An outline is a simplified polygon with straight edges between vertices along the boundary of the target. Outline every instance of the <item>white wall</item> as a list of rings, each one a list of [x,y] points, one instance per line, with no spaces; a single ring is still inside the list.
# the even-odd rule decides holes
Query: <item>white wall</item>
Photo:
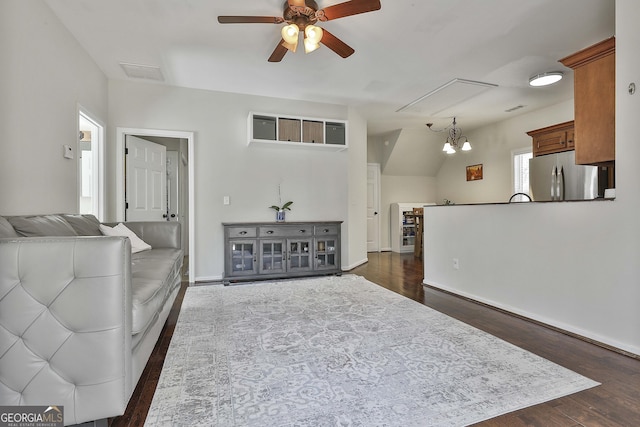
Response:
[[[640,355],[640,287],[637,282],[640,275],[640,224],[636,216],[640,208],[640,185],[637,179],[637,160],[640,156],[640,146],[637,142],[637,119],[640,115],[640,94],[627,95],[627,85],[639,76],[640,61],[636,51],[640,45],[640,30],[634,20],[640,13],[640,3],[634,0],[616,0],[617,69],[616,100],[616,153],[617,197],[615,201],[579,202],[468,206],[441,206],[425,209],[425,283],[439,287],[495,305]],[[452,268],[452,258],[459,258],[459,271]]]
[[[109,121],[110,139],[109,150],[110,170],[114,169],[116,156],[114,140],[115,128],[120,127],[190,131],[195,132],[194,155],[190,162],[194,163],[195,175],[195,280],[219,280],[223,272],[223,222],[252,221],[275,221],[275,212],[268,207],[278,203],[278,184],[282,192],[282,203],[293,200],[292,211],[286,213],[288,221],[328,220],[343,220],[343,265],[348,266],[366,258],[366,227],[353,223],[362,210],[360,222],[365,224],[367,201],[357,197],[359,187],[366,189],[366,126],[356,113],[352,114],[343,106],[171,87],[161,85],[115,81],[109,81]],[[349,149],[342,152],[330,152],[300,148],[282,147],[247,146],[247,118],[250,111],[336,119],[354,119],[349,124]],[[115,195],[113,191],[108,206],[115,207]],[[230,197],[230,205],[226,206],[222,203],[224,195]],[[107,177],[110,183],[116,182],[113,174]],[[108,215],[116,217],[113,208]]]
[[[470,132],[468,136],[473,145],[472,151],[466,152],[459,152],[447,158],[437,175],[437,198],[440,203],[445,198],[457,204],[474,203],[507,202],[513,193],[511,154],[513,150],[532,147],[532,138],[526,132],[555,124],[573,120],[574,116],[573,105],[573,99],[556,105],[517,116],[513,118]],[[475,181],[466,181],[466,166],[483,163],[483,179]]]
[[[78,212],[77,172],[78,102],[92,113],[96,119],[106,122],[107,100],[107,79],[88,55],[60,22],[43,1],[2,0],[0,6],[0,95],[0,215],[63,212]],[[63,144],[72,145],[75,160],[63,159]]]
[[[422,128],[407,128],[392,132],[378,138],[381,142],[379,151],[381,156],[382,173],[395,176],[414,176],[418,175],[429,176],[434,176],[447,158],[442,151],[440,142],[434,142],[434,137],[426,127]]]
[[[351,269],[367,261],[367,227],[366,223],[367,211],[367,149],[366,145],[367,121],[354,109],[350,107],[348,112],[350,145],[348,163],[348,215],[346,223],[343,227],[343,238],[342,247],[348,249],[348,254],[342,257],[343,269]],[[352,145],[350,141],[356,141]]]

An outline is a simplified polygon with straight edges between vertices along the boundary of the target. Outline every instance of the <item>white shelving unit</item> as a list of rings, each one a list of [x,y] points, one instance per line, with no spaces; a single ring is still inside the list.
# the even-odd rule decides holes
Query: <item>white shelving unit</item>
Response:
[[[391,203],[391,223],[390,227],[391,231],[391,247],[393,252],[405,253],[406,252],[414,252],[415,234],[416,230],[414,218],[410,215],[413,215],[413,208],[418,208],[433,204],[434,203]]]
[[[248,117],[248,145],[262,145],[288,147],[301,147],[321,150],[336,151],[342,151],[348,149],[348,121],[338,120],[266,113],[251,112]]]

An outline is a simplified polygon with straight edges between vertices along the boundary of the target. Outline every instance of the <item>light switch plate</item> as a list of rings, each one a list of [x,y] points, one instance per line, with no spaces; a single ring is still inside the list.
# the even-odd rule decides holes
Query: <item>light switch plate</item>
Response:
[[[228,196],[224,196],[223,199],[223,204],[225,205],[229,205],[230,203],[230,197]]]
[[[64,151],[63,156],[68,159],[73,159],[74,157],[73,151],[71,146],[69,145],[64,145],[63,147]]]

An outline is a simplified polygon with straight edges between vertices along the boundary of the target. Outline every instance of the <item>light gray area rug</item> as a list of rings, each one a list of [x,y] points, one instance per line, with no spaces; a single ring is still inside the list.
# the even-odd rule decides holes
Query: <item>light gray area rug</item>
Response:
[[[250,284],[229,287],[215,286],[189,287],[186,293],[177,325],[145,425],[160,426],[463,426],[593,387],[598,383],[357,276],[345,276]]]

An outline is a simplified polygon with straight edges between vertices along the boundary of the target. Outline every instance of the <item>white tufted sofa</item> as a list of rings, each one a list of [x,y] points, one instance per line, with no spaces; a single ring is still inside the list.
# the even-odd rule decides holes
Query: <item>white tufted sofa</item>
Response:
[[[132,254],[129,238],[101,236],[98,219],[85,215],[41,215],[31,216],[0,217],[0,405],[63,405],[65,426],[92,421],[105,424],[107,418],[122,415],[159,336],[180,287],[183,252],[181,248],[180,225],[175,222],[141,222],[124,224],[152,246],[151,250]]]

